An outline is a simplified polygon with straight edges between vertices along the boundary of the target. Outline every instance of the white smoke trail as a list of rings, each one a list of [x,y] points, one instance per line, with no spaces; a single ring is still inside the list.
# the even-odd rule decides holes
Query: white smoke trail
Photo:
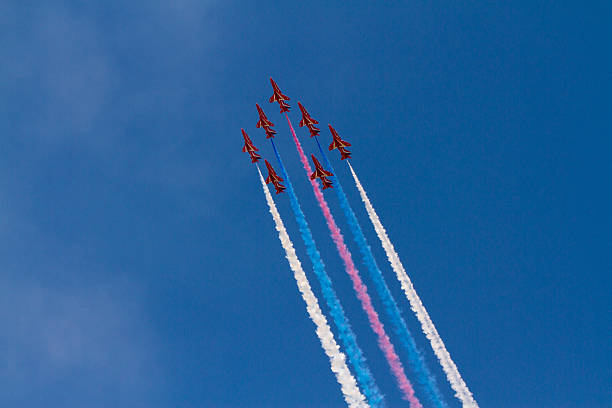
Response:
[[[284,249],[299,290],[307,306],[308,314],[317,327],[316,331],[323,348],[331,363],[331,368],[340,386],[345,400],[350,408],[364,408],[368,407],[364,396],[358,388],[356,380],[347,366],[345,356],[340,350],[326,319],[321,310],[303,269],[278,211],[261,173],[258,167],[259,176],[269,209],[275,222],[276,228],[279,234],[279,238]]]
[[[451,386],[455,392],[455,396],[462,402],[464,408],[477,408],[478,406],[471,392],[466,385],[435,327],[429,315],[416,292],[411,281],[404,268],[395,249],[388,236],[366,193],[350,163],[347,161],[349,167],[367,212],[385,251],[389,261],[407,297],[413,311],[416,315],[422,327],[423,331],[430,342],[436,356],[437,356]]]

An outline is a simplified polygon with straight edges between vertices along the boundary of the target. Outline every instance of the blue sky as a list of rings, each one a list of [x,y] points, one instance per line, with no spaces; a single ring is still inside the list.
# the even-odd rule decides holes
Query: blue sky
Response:
[[[242,126],[268,159],[273,154],[256,124],[255,102],[259,102],[276,125],[278,144],[335,285],[390,408],[404,405],[334,250],[278,108],[267,103],[270,75],[292,99],[294,125],[299,118],[296,102],[300,100],[323,125],[330,123],[353,145],[353,163],[454,360],[482,407],[517,408],[547,407],[590,408],[610,406],[610,309],[610,113],[609,6],[557,4],[547,1],[495,4],[431,2],[307,2],[155,0],[144,2],[102,2],[60,1],[49,4],[13,1],[0,3],[0,234],[0,405],[10,407],[341,407],[342,398],[306,314],[280,246],[252,165],[240,151]],[[449,402],[458,407],[391,271],[344,166],[335,166],[391,288]],[[277,197],[277,204],[318,293],[286,196]],[[326,194],[342,230],[347,231],[334,195]],[[316,150],[303,128],[298,132],[308,153]],[[330,142],[326,129],[321,142]]]

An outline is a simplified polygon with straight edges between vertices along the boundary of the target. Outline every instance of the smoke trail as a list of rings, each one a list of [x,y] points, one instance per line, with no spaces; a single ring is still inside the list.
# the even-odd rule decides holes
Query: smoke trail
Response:
[[[477,408],[478,406],[471,393],[450,356],[429,315],[416,292],[411,281],[406,272],[389,238],[366,193],[350,163],[347,162],[363,202],[364,202],[367,212],[385,251],[389,261],[399,280],[408,300],[422,327],[423,331],[430,342],[433,350],[438,359],[457,398],[461,400],[463,407]]]
[[[355,380],[346,363],[344,354],[340,351],[326,319],[321,310],[301,265],[289,236],[259,168],[258,171],[263,190],[281,242],[292,270],[300,292],[307,306],[308,314],[316,326],[316,333],[326,354],[330,360],[332,370],[341,388],[345,400],[350,408],[363,408],[367,407],[364,396],[360,391]]]
[[[414,394],[414,391],[410,382],[406,376],[402,363],[397,355],[373,306],[365,285],[361,280],[358,272],[353,263],[351,254],[344,242],[343,236],[338,228],[316,180],[310,180],[317,200],[323,212],[325,218],[338,251],[345,265],[345,268],[351,279],[358,298],[361,302],[362,307],[367,315],[371,326],[378,338],[378,343],[385,356],[393,374],[403,395],[404,399],[408,400],[411,408],[418,408],[422,407],[418,399]],[[287,119],[301,160],[307,173],[308,178],[312,172],[312,170],[294,130],[288,115],[286,114]]]
[[[369,369],[362,352],[357,343],[356,338],[333,287],[330,279],[325,270],[324,265],[305,217],[303,213],[289,177],[273,141],[271,140],[272,145],[286,183],[291,206],[298,224],[301,235],[306,247],[308,255],[311,260],[315,274],[321,286],[323,295],[330,309],[330,313],[338,330],[340,339],[357,376],[357,380],[361,387],[370,405],[375,408],[384,407],[383,397]]]
[[[392,323],[395,332],[400,339],[402,346],[406,349],[413,369],[417,376],[419,382],[426,392],[427,396],[437,408],[446,408],[447,404],[439,390],[434,376],[430,372],[408,328],[376,262],[358,221],[350,205],[337,176],[332,176],[335,190],[355,241],[359,248],[362,257],[377,291],[383,303],[384,308]],[[336,174],[331,163],[322,148],[316,135],[315,139],[322,157],[325,161],[329,171]]]

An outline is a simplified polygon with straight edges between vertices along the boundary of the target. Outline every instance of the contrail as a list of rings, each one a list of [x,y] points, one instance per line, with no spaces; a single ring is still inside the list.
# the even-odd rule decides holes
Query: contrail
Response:
[[[336,245],[338,251],[345,265],[345,269],[349,275],[351,279],[358,298],[361,302],[362,308],[366,312],[371,326],[378,338],[378,343],[385,356],[393,374],[403,395],[404,399],[408,400],[411,408],[421,408],[422,406],[415,394],[412,386],[406,375],[402,364],[373,306],[365,285],[362,281],[352,259],[351,253],[346,246],[340,230],[337,226],[325,199],[316,180],[310,180],[314,191],[315,196],[322,210],[333,239]],[[312,172],[312,170],[294,130],[288,115],[286,114],[287,119],[301,160],[307,173],[308,178]]]
[[[455,396],[462,402],[464,408],[477,408],[478,406],[471,392],[466,385],[435,327],[429,315],[416,292],[411,281],[406,272],[386,232],[354,170],[348,161],[347,162],[367,212],[385,251],[389,261],[399,280],[413,311],[416,315],[421,325],[423,331],[430,342],[431,346],[443,369],[451,386],[455,392]]]
[[[383,397],[372,375],[361,350],[357,344],[356,337],[350,325],[338,298],[334,290],[330,279],[325,270],[324,264],[296,195],[289,177],[273,141],[271,140],[272,145],[287,186],[291,206],[298,224],[301,235],[306,247],[308,255],[311,260],[315,274],[321,286],[323,295],[330,309],[330,313],[338,330],[340,339],[357,376],[357,380],[363,391],[370,405],[375,408],[385,407]]]
[[[355,214],[347,199],[337,175],[331,177],[335,182],[334,187],[353,236],[354,240],[358,246],[365,265],[383,303],[385,311],[391,320],[394,330],[408,354],[413,369],[417,376],[419,382],[434,406],[438,408],[446,408],[447,404],[438,388],[435,378],[429,370],[409,330],[376,262]],[[321,155],[332,173],[336,174],[331,163],[323,150],[317,137],[314,136]]]
[[[331,363],[331,368],[340,386],[345,400],[350,408],[366,408],[368,405],[346,363],[345,356],[339,349],[332,332],[313,292],[305,274],[283,222],[258,166],[257,168],[268,206],[274,220],[276,228],[279,234],[279,239],[284,249],[299,290],[307,306],[308,314],[317,327],[316,332],[323,348]]]

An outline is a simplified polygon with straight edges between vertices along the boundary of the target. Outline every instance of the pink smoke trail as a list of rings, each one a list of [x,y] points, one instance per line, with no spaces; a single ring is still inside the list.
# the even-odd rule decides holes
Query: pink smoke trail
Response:
[[[351,254],[344,242],[344,238],[333,217],[321,190],[316,180],[310,180],[316,198],[322,210],[331,234],[332,238],[335,243],[340,256],[344,262],[345,268],[351,279],[358,298],[360,301],[363,309],[366,313],[371,326],[378,338],[378,344],[383,352],[388,363],[402,393],[404,398],[408,401],[411,408],[422,408],[421,403],[415,395],[414,390],[404,371],[403,366],[373,306],[365,284],[363,283],[353,262]],[[308,179],[312,171],[309,162],[297,137],[291,122],[286,113],[287,120],[296,146],[301,160],[307,173]]]

